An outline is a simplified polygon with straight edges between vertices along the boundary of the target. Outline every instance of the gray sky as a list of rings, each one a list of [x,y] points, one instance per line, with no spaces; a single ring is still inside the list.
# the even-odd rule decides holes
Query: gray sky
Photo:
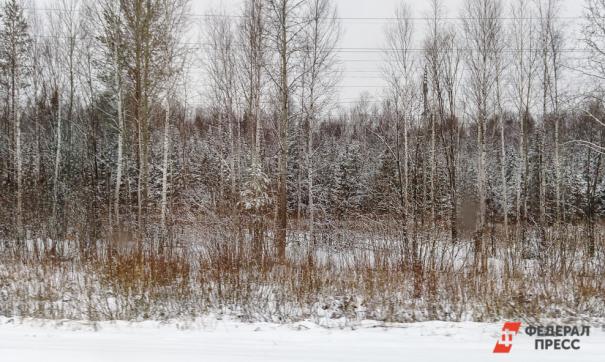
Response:
[[[394,10],[402,0],[335,0],[338,10],[338,16],[345,19],[341,21],[343,33],[339,47],[344,48],[384,48],[384,29],[388,19],[394,17]],[[384,62],[384,55],[379,51],[369,52],[348,50],[339,52],[339,56],[342,61],[343,78],[339,86],[339,104],[345,107],[356,100],[362,92],[367,91],[374,95],[379,97],[385,84],[381,78],[381,66]],[[579,35],[577,31],[580,19],[568,19],[582,16],[584,4],[583,0],[560,0],[562,21],[568,23],[567,40],[566,48],[577,48]],[[222,8],[237,16],[243,0],[192,0],[192,11],[199,14],[208,13],[211,9]],[[413,17],[424,17],[428,15],[430,0],[408,0]],[[446,0],[445,4],[447,16],[453,18],[458,17],[463,0]],[[420,40],[423,36],[426,20],[418,18],[415,22],[415,37]],[[503,0],[504,9],[507,13],[513,0]],[[452,22],[459,23],[455,18]]]

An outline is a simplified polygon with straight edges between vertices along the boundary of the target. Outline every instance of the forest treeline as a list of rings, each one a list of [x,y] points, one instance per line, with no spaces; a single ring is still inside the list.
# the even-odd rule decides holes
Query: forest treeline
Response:
[[[495,233],[522,244],[538,243],[538,252],[569,226],[585,225],[587,253],[595,254],[595,229],[605,210],[604,160],[605,122],[602,81],[605,76],[605,2],[588,0],[579,40],[569,35],[559,0],[465,0],[463,7],[448,14],[443,1],[433,0],[428,15],[420,19],[403,3],[385,23],[382,76],[388,85],[376,94],[365,93],[346,108],[338,93],[343,67],[339,42],[343,29],[333,0],[243,0],[237,14],[209,9],[209,13],[193,17],[188,0],[58,0],[42,8],[16,0],[2,2],[0,60],[2,99],[0,151],[0,236],[18,243],[35,237],[76,240],[86,244],[126,230],[138,235],[225,219],[238,229],[240,238],[251,238],[256,253],[274,252],[278,260],[285,259],[289,235],[302,232],[313,241],[317,232],[333,223],[360,220],[394,220],[406,243],[421,230],[446,231],[450,241],[473,241],[476,255],[489,255],[489,241]],[[189,94],[202,91],[204,104],[189,104]],[[203,76],[196,80],[187,70],[202,68]]]

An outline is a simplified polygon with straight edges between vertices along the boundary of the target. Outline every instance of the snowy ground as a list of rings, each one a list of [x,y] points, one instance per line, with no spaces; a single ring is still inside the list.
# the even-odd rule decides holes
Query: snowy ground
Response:
[[[0,362],[38,362],[139,361],[146,362],[165,361],[174,362],[197,361],[347,361],[499,361],[605,361],[605,331],[601,328],[592,328],[590,337],[581,337],[581,349],[577,351],[535,351],[533,338],[521,334],[514,339],[512,352],[507,355],[491,354],[495,341],[500,335],[501,324],[432,322],[399,325],[385,328],[374,322],[366,322],[353,329],[326,329],[310,323],[299,323],[290,325],[250,324],[228,321],[209,320],[185,323],[181,322],[162,323],[158,322],[127,323],[123,322],[105,322],[94,324],[83,322],[65,322],[30,320],[23,321],[0,317]]]

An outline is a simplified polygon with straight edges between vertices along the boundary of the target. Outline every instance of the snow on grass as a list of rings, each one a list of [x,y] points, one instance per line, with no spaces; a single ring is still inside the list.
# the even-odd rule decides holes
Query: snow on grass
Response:
[[[328,361],[490,361],[602,361],[605,354],[605,331],[593,326],[590,337],[581,337],[581,349],[577,351],[535,351],[532,337],[521,334],[515,337],[510,355],[493,355],[492,350],[502,327],[502,323],[446,322],[425,322],[409,324],[391,324],[386,327],[380,322],[365,321],[355,328],[324,328],[309,322],[282,325],[263,323],[248,324],[235,321],[206,318],[193,321],[147,322],[100,322],[52,321],[29,319],[0,318],[0,360],[4,362],[20,362],[141,361],[145,362],[166,361],[182,362],[191,361],[311,361],[315,362]]]

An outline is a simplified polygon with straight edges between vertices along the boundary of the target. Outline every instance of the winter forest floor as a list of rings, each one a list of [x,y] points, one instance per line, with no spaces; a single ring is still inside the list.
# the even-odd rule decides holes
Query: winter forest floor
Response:
[[[597,319],[605,317],[605,258],[602,235],[599,230],[594,255],[587,255],[582,228],[575,228],[547,235],[546,243],[528,242],[523,245],[499,237],[485,238],[484,255],[478,258],[472,241],[450,242],[445,234],[418,233],[413,241],[404,242],[395,229],[388,228],[354,232],[350,227],[319,232],[315,244],[310,244],[303,233],[290,234],[285,264],[276,263],[270,236],[266,238],[259,255],[255,250],[250,239],[239,235],[237,230],[220,224],[220,226],[183,230],[167,239],[150,237],[139,243],[126,239],[83,244],[72,240],[57,242],[46,239],[32,239],[20,244],[0,243],[0,316],[101,321],[106,320],[161,320],[202,317],[214,312],[246,322],[292,323],[307,320],[322,325],[335,320],[348,327],[364,319],[388,322],[453,321],[493,322],[509,318],[544,318]]]
[[[468,236],[453,244],[444,233],[421,231],[404,239],[395,225],[387,222],[348,224],[317,230],[314,244],[303,231],[289,233],[286,263],[277,263],[270,232],[257,251],[248,233],[223,222],[202,227],[182,229],[162,238],[152,234],[137,242],[132,235],[116,235],[90,243],[32,238],[20,243],[0,242],[0,361],[172,361],[400,361],[407,355],[423,361],[444,361],[463,354],[464,361],[483,361],[493,357],[492,348],[501,334],[502,321],[521,321],[526,325],[592,325],[591,336],[583,339],[580,351],[535,351],[533,339],[521,332],[513,344],[515,361],[555,360],[600,361],[605,353],[605,271],[603,230],[597,229],[593,253],[586,249],[586,231],[576,226],[556,231],[547,230],[545,242],[537,242],[536,233],[529,230],[524,244],[504,238],[496,231],[485,237],[484,256],[477,258],[476,245]]]

